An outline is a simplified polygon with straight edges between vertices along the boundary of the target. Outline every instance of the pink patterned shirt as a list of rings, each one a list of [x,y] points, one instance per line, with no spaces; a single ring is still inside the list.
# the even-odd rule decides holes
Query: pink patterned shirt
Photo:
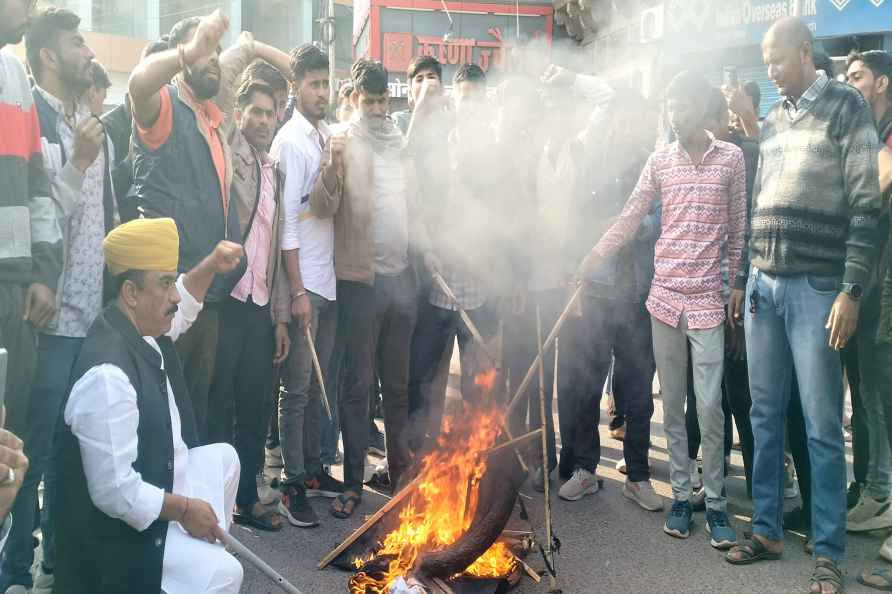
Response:
[[[733,144],[713,139],[701,162],[697,166],[677,141],[653,153],[647,161],[637,184],[622,213],[596,246],[597,251],[604,259],[616,252],[634,233],[656,199],[662,199],[661,234],[655,246],[655,272],[647,302],[648,311],[657,319],[676,328],[682,314],[687,316],[688,327],[692,329],[710,329],[725,321],[725,304],[721,271],[723,256],[728,258],[729,278],[735,278],[741,260],[746,223],[745,167],[742,151]]]
[[[275,171],[273,162],[265,155],[256,155],[261,162],[260,193],[259,203],[244,246],[247,260],[247,270],[233,290],[230,296],[245,303],[250,295],[255,305],[264,306],[269,303],[270,291],[266,276],[269,262],[273,216],[275,211],[274,192]]]

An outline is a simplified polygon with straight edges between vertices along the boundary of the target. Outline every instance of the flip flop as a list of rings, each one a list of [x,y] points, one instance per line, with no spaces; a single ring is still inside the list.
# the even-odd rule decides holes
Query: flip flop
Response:
[[[340,510],[335,509],[333,505],[330,508],[330,512],[333,517],[340,519],[346,519],[352,516],[356,508],[361,502],[361,498],[357,495],[342,493],[337,496],[336,501],[339,502],[341,506]],[[347,507],[348,503],[352,505],[347,512]]]
[[[768,550],[762,542],[757,539],[750,539],[732,548],[725,556],[727,562],[734,565],[746,565],[755,563],[760,561],[777,560],[781,558],[781,553],[772,552]],[[735,558],[732,554],[739,551],[746,555],[740,558]]]
[[[237,512],[233,513],[233,521],[239,525],[250,526],[263,531],[274,532],[280,531],[283,527],[283,523],[273,524],[273,516],[280,515],[275,511],[264,508],[264,512],[258,516],[250,512],[246,513]]]
[[[885,569],[874,569],[869,572],[871,573],[864,572],[857,577],[857,581],[863,585],[876,590],[885,591],[892,591],[892,571]],[[879,578],[880,581],[870,579],[872,578]]]

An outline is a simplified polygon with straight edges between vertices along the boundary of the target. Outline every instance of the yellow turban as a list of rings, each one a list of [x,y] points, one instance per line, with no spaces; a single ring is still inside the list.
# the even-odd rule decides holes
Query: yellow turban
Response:
[[[150,219],[146,218],[134,220],[119,226],[108,234],[103,243],[106,263],[112,275],[118,275],[128,270],[175,271],[178,266],[179,238],[177,227],[172,218],[160,218]]]

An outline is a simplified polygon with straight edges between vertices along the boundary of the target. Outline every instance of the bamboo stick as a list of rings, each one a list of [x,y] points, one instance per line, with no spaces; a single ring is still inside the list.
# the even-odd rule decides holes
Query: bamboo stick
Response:
[[[550,483],[548,473],[547,431],[544,430],[547,422],[553,422],[551,418],[546,418],[544,360],[544,351],[542,339],[541,309],[537,304],[536,312],[537,324],[538,364],[540,407],[540,420],[542,424],[541,440],[542,452],[542,469],[544,484],[544,495],[546,535],[545,552],[553,568],[552,535],[550,493]],[[549,571],[550,590],[556,590],[556,580],[554,575]]]
[[[479,330],[465,310],[459,306],[458,301],[454,293],[439,273],[433,273],[433,279],[448,298],[455,305],[462,320],[470,331],[472,336],[484,353],[495,366],[497,362],[497,358],[491,353],[482,335]]]
[[[539,428],[523,435],[519,437],[513,438],[501,444],[480,452],[479,456],[487,456],[493,454],[506,448],[516,446],[531,440],[538,436],[542,432],[542,428]]]
[[[532,363],[514,395],[509,403],[506,416],[510,416],[511,412],[518,403],[522,394],[525,392],[531,382],[537,366],[541,362],[544,352],[548,350],[556,339],[562,326],[566,320],[574,306],[582,291],[581,285],[573,293],[563,311],[555,323],[547,338],[542,346],[542,350],[537,354],[536,358]]]
[[[339,545],[324,557],[317,566],[319,570],[323,569],[329,564],[339,555],[357,540],[375,524],[387,513],[410,494],[411,494],[421,481],[422,476],[418,475],[399,492],[394,496],[383,506],[371,516],[355,531],[350,535]]]
[[[321,398],[329,421],[332,421],[332,414],[327,396],[322,369],[319,361],[310,327],[308,323],[305,327],[305,335],[311,354],[318,382],[321,389]]]
[[[222,540],[226,547],[245,559],[285,592],[289,594],[302,594],[301,591],[289,582],[269,565],[237,539],[228,533],[224,533]]]

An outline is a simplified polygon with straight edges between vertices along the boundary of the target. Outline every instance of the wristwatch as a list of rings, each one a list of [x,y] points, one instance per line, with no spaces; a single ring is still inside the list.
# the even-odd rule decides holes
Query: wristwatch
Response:
[[[843,292],[847,294],[851,298],[856,301],[860,300],[863,294],[863,288],[860,284],[854,283],[842,283],[841,287]]]

